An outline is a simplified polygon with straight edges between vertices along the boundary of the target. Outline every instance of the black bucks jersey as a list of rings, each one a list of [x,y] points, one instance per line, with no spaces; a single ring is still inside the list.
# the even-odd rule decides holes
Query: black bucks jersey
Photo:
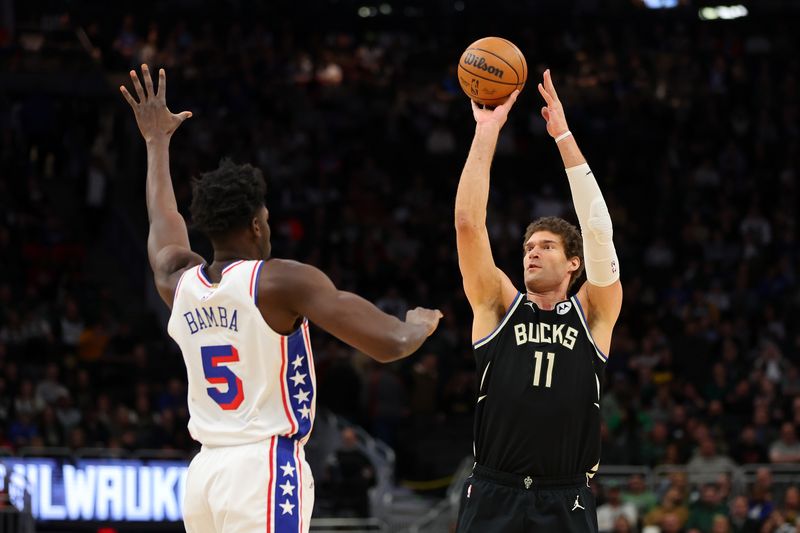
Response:
[[[544,477],[572,477],[586,473],[592,477],[599,464],[600,448],[600,403],[601,382],[607,357],[595,346],[577,296],[557,303],[553,310],[542,310],[520,293],[493,333],[473,345],[480,381],[475,423],[475,455],[478,464],[503,472]]]

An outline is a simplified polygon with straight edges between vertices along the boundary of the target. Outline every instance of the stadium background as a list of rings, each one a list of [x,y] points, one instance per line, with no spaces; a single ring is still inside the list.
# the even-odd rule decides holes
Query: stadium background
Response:
[[[131,113],[116,89],[141,62],[168,69],[170,108],[194,112],[172,141],[172,173],[180,208],[188,207],[190,177],[216,166],[223,155],[259,166],[267,176],[274,254],[320,266],[343,289],[356,291],[401,317],[408,306],[440,307],[446,319],[419,353],[397,364],[379,366],[313,328],[321,414],[308,451],[318,484],[316,517],[336,517],[370,530],[407,530],[417,519],[419,531],[446,531],[453,512],[448,500],[470,453],[475,379],[470,347],[470,314],[459,282],[451,213],[457,180],[474,130],[470,108],[454,77],[455,63],[466,44],[483,35],[501,35],[519,44],[530,66],[529,82],[503,132],[495,159],[488,221],[496,260],[520,287],[521,234],[531,218],[553,214],[575,220],[562,167],[537,111],[541,105],[534,84],[545,67],[551,68],[571,126],[603,187],[612,214],[625,291],[624,307],[614,337],[603,405],[603,464],[596,488],[603,516],[632,518],[631,530],[617,520],[613,530],[726,531],[724,521],[739,523],[743,504],[760,532],[792,531],[800,513],[800,447],[794,434],[800,421],[800,350],[797,223],[800,120],[798,113],[798,2],[746,1],[747,16],[733,20],[702,20],[698,13],[715,2],[681,1],[676,8],[651,10],[634,0],[494,0],[259,2],[185,0],[127,3],[2,0],[0,6],[0,444],[12,457],[121,457],[185,459],[196,450],[186,431],[185,374],[180,354],[165,333],[166,310],[155,294],[146,260],[145,151]],[[37,531],[98,531],[107,522],[37,524]],[[365,493],[369,486],[372,520],[358,520],[362,503],[340,501],[337,495]],[[193,233],[192,244],[208,257],[209,245]],[[118,531],[140,531],[146,526],[116,523]],[[181,531],[175,524],[155,524],[151,530]],[[7,481],[0,506],[10,510]],[[347,423],[364,429],[341,436]]]

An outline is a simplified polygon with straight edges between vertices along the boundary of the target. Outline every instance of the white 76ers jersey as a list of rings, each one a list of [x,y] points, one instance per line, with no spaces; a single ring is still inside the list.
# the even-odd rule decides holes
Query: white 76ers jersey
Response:
[[[224,269],[219,284],[211,284],[201,265],[189,269],[180,277],[167,330],[181,349],[187,370],[188,382],[189,431],[194,439],[207,446],[241,445],[265,440],[275,436],[284,436],[305,442],[310,434],[315,413],[316,389],[313,361],[307,320],[291,335],[285,336],[274,332],[264,320],[257,306],[258,282],[265,261],[238,261]]]

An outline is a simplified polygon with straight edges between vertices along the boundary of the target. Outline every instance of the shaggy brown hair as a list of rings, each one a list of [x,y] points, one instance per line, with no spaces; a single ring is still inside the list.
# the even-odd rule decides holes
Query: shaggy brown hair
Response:
[[[543,217],[534,221],[527,227],[523,242],[523,249],[530,238],[535,232],[542,231],[548,231],[561,237],[564,247],[565,254],[567,258],[577,257],[581,260],[578,269],[571,273],[570,288],[584,271],[584,264],[582,238],[580,231],[573,225],[565,220],[558,217]]]

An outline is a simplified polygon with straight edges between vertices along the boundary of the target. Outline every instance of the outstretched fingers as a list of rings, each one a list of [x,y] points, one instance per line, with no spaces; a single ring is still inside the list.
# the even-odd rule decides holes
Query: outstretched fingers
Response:
[[[553,96],[549,93],[541,83],[538,84],[538,89],[548,106],[554,105],[556,101]]]
[[[130,106],[135,109],[136,105],[138,104],[134,98],[133,97],[124,86],[120,86],[120,90],[123,96]]]
[[[507,100],[502,105],[502,107],[509,109],[513,106],[520,92],[518,89],[511,93],[511,94]]]
[[[554,86],[552,80],[551,74],[549,69],[546,69],[544,73],[544,85],[548,93],[552,96],[554,100],[558,101],[558,96]]]
[[[156,95],[161,102],[165,102],[166,86],[166,76],[165,71],[162,67],[159,71],[159,76],[158,87]]]
[[[146,95],[137,74],[134,70],[130,70],[130,75],[134,88],[138,98],[139,103],[143,103],[146,99]]]
[[[152,77],[150,73],[149,68],[146,64],[142,64],[141,68],[146,90],[147,90],[147,96],[150,97],[154,95],[154,90],[152,81]]]

